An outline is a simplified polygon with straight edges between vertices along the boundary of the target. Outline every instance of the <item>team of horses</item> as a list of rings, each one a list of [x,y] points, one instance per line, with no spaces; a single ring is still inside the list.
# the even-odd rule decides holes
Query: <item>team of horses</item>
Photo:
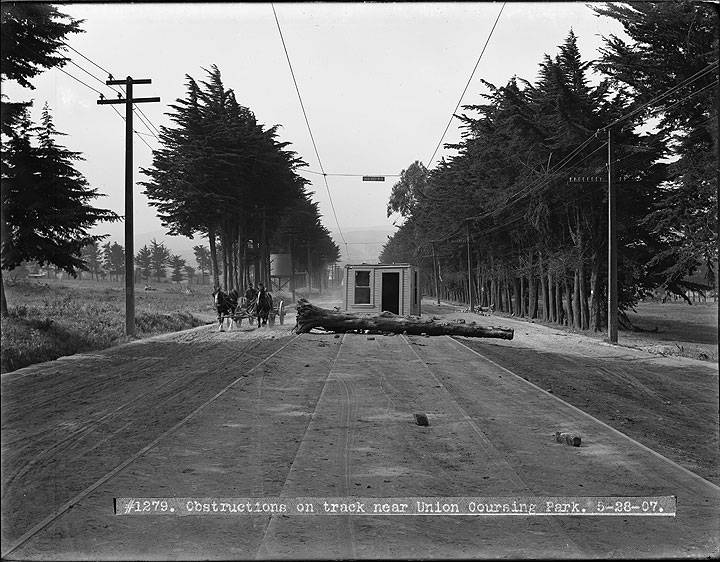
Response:
[[[235,316],[238,312],[239,307],[243,306],[246,313],[256,319],[258,328],[267,324],[269,315],[273,309],[273,303],[272,296],[267,291],[260,291],[252,301],[241,300],[239,294],[235,288],[227,293],[223,291],[219,288],[215,288],[212,295],[217,313],[219,327],[219,331],[223,331],[224,317],[231,316]]]

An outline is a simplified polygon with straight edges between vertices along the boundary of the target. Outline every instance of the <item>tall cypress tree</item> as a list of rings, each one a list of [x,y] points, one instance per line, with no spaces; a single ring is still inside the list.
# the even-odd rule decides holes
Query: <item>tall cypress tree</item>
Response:
[[[644,225],[664,239],[665,245],[659,248],[652,266],[656,273],[656,283],[683,297],[687,289],[703,289],[686,279],[703,263],[707,268],[709,286],[713,284],[713,269],[718,259],[718,144],[720,140],[717,122],[718,77],[717,58],[720,27],[718,10],[709,3],[673,0],[666,2],[633,2],[611,3],[593,8],[597,14],[617,19],[631,40],[627,41],[614,36],[607,36],[598,67],[618,84],[630,90],[635,107],[650,102],[661,94],[691,78],[691,83],[679,88],[648,106],[642,114],[659,116],[659,133],[668,144],[670,153],[677,158],[668,168],[669,176]]]

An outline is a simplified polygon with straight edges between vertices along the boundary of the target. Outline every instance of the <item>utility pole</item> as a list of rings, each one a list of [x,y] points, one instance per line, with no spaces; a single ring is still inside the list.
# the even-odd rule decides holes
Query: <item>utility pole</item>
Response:
[[[133,220],[133,103],[142,103],[160,102],[160,97],[140,98],[133,98],[133,84],[150,84],[152,79],[134,79],[127,75],[126,80],[117,80],[111,79],[106,81],[107,85],[118,85],[126,87],[126,98],[110,99],[101,99],[96,101],[98,105],[112,104],[126,104],[126,147],[125,170],[125,281],[126,305],[126,335],[135,336],[135,306],[134,283],[134,245]]]
[[[435,247],[435,243],[432,241],[433,265],[433,276],[438,307],[440,304],[440,299],[438,279],[438,269],[436,255]]]
[[[473,288],[472,279],[471,258],[470,237],[470,230],[469,221],[466,220],[467,249],[467,257],[468,279],[468,290],[470,307],[470,311],[473,313],[474,309]]]
[[[616,228],[616,187],[613,181],[612,156],[612,128],[608,127],[607,131],[608,159],[607,164],[608,180],[608,311],[607,315],[608,325],[608,338],[611,343],[617,343],[618,339],[618,304],[617,281],[617,251]]]

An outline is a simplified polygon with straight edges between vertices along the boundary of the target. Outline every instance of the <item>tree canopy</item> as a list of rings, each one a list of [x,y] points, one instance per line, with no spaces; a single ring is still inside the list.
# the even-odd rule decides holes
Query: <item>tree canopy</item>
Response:
[[[420,177],[422,189],[410,189],[406,171],[394,190],[387,208],[406,217],[404,224],[383,249],[381,260],[418,262],[440,282],[444,296],[467,301],[471,290],[479,303],[523,315],[537,316],[539,311],[547,319],[584,328],[599,328],[605,321],[602,303],[606,293],[607,171],[606,125],[623,117],[623,126],[613,128],[613,166],[617,189],[620,307],[625,310],[658,285],[662,264],[655,259],[669,249],[671,241],[653,217],[668,179],[667,149],[662,131],[642,132],[643,114],[626,115],[635,106],[632,93],[606,77],[591,84],[591,63],[582,59],[572,30],[554,57],[545,55],[539,64],[538,77],[534,84],[516,76],[501,88],[485,81],[484,103],[464,106],[460,119],[463,134],[454,154]],[[682,292],[681,285],[665,284],[670,291]],[[468,239],[471,253],[471,271],[468,277]],[[593,181],[576,181],[579,176]]]
[[[336,259],[339,251],[332,241],[327,230],[320,227],[318,208],[310,203],[306,189],[307,181],[296,173],[298,167],[305,165],[289,147],[289,143],[277,141],[279,125],[267,127],[259,123],[250,109],[239,104],[233,90],[224,86],[219,68],[212,66],[206,73],[207,79],[200,82],[186,75],[186,95],[172,104],[169,116],[174,125],[161,128],[160,140],[163,146],[154,152],[153,166],[142,171],[149,179],[143,183],[152,205],[158,209],[158,215],[171,234],[203,235],[209,238],[213,274],[223,271],[223,287],[241,287],[248,274],[248,258],[256,261],[255,278],[269,280],[269,253],[274,241],[281,248],[286,246],[279,224],[295,221],[295,235],[321,249],[328,263]],[[222,250],[222,266],[217,256],[219,246]],[[310,213],[310,220],[299,219]]]
[[[35,89],[30,80],[47,69],[57,66],[63,66],[68,59],[59,54],[67,35],[82,32],[80,26],[84,21],[74,19],[59,11],[56,7],[49,4],[32,2],[3,2],[0,8],[0,23],[3,31],[0,35],[0,73],[3,80],[14,80],[22,87]],[[10,102],[3,93],[1,105],[2,134],[10,134],[12,125],[18,117],[22,108],[28,106],[31,102]]]

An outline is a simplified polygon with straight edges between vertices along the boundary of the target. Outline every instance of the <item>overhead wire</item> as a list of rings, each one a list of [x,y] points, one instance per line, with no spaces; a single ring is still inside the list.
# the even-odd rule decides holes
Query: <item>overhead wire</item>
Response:
[[[519,191],[513,198],[490,211],[461,219],[460,224],[455,230],[444,236],[431,240],[430,243],[440,243],[458,234],[468,220],[478,220],[500,214],[503,211],[523,198],[540,191],[550,183],[557,175],[559,171],[569,164],[571,156],[577,154],[578,150],[576,149],[567,157],[563,158],[560,163],[556,164],[556,168],[546,173],[544,178],[521,190],[522,196]],[[582,158],[583,159],[573,164],[570,169],[577,167],[608,144],[604,143]],[[515,222],[523,218],[524,213],[506,219],[500,227],[504,227]],[[594,136],[579,145],[582,147],[595,138]],[[475,234],[481,234],[486,233],[486,230],[475,231]]]
[[[376,176],[389,177],[400,177],[402,174],[358,174],[336,173],[327,173],[319,172],[314,170],[306,169],[300,169],[299,172],[305,172],[318,175],[323,175],[339,177],[366,177],[372,175]]]
[[[275,4],[271,4],[275,20],[291,75],[310,137],[322,174],[329,200],[331,208],[339,234],[346,248],[346,252],[348,255],[348,259],[350,259],[348,244],[341,229],[337,216],[334,204],[327,179],[327,175],[324,169],[310,124],[295,75],[286,44],[279,21],[274,5]]]
[[[439,141],[425,167],[429,169],[441,145],[464,96],[472,80],[496,27],[507,2],[504,2],[501,7],[478,58],[472,71],[454,109]]]
[[[138,131],[134,130],[133,131],[144,144],[152,151],[152,147],[148,144]],[[124,121],[126,121],[126,117],[122,115],[120,111],[112,105],[110,105],[110,108],[114,110],[121,118]]]
[[[698,80],[711,71],[718,61],[714,61],[679,84],[615,120],[610,124],[602,127],[558,163],[551,172],[555,174],[567,166],[574,156],[583,149],[597,137],[599,132],[604,130],[631,117],[647,107],[664,99],[680,89],[689,85]],[[538,182],[525,187],[515,194],[511,195],[509,199],[499,207],[479,215],[462,219],[460,226],[450,234],[438,240],[432,240],[431,242],[441,242],[455,235],[462,229],[465,222],[469,220],[476,220],[498,214],[511,205],[531,194],[541,190],[552,181],[551,173],[549,170],[543,179]],[[679,100],[667,108],[659,108],[651,112],[666,111],[709,88],[718,85],[716,80]],[[571,169],[576,167],[608,144],[604,143],[584,157],[581,161],[574,164]],[[508,226],[506,221],[501,227]],[[478,234],[485,233],[481,230]]]
[[[140,107],[134,105],[133,110],[137,114],[139,119],[153,136],[159,141],[159,137],[157,135],[161,133]],[[96,76],[81,66],[71,59],[67,58],[68,62],[74,65],[87,74],[110,89],[117,94],[125,94],[124,89],[121,91],[111,85],[107,85],[106,82]],[[113,77],[112,73],[76,49],[72,47],[67,43],[63,41],[62,43],[68,48],[89,62],[100,70],[107,74],[111,80]]]
[[[655,104],[676,92],[678,90],[689,85],[703,77],[707,74],[712,71],[719,61],[713,61],[702,69],[673,87],[648,101],[635,108],[626,114],[616,119],[598,130],[599,131],[605,130],[633,116],[642,111],[651,105]],[[659,108],[655,111],[665,111],[665,108]]]
[[[98,94],[101,98],[105,98],[105,94],[96,88],[88,84],[83,80],[68,72],[60,66],[52,67],[60,71],[92,91]],[[101,79],[81,66],[71,59],[67,58],[68,63],[69,62],[96,80],[110,89],[117,94],[121,94],[118,90],[109,85],[105,84]],[[135,129],[132,130],[144,144],[152,151],[152,147],[142,137],[140,132]],[[72,50],[90,62],[92,62],[89,58],[84,56],[75,49],[63,42],[67,46]],[[20,47],[37,54],[35,50],[25,45],[19,45]],[[112,109],[124,120],[126,119],[115,107],[111,105]],[[92,64],[104,71],[104,69],[95,63]],[[157,140],[157,136],[153,135]]]
[[[59,70],[71,78],[75,80],[101,96],[104,96],[104,94],[95,88],[91,86],[82,80],[73,75],[69,73],[59,66],[57,66],[53,68],[55,68]]]
[[[104,96],[104,94],[73,75],[69,73],[57,65],[55,68],[70,77],[82,84],[91,90],[97,93],[102,96]],[[144,144],[152,151],[152,147],[147,143],[137,130],[133,129],[133,131]],[[125,121],[125,117],[112,105],[109,106]]]

